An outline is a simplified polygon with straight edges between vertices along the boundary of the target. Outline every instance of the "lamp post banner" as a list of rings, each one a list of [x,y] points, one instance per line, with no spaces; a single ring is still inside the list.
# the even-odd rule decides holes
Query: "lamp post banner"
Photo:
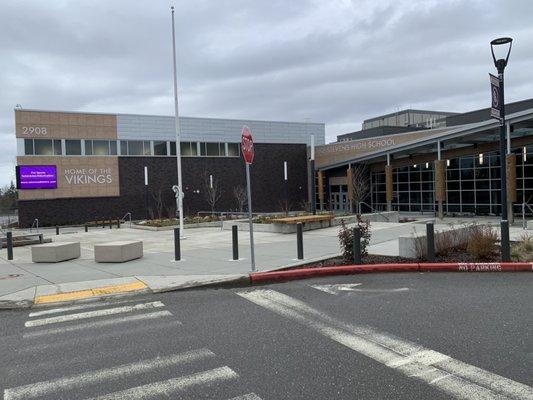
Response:
[[[491,117],[496,119],[501,120],[500,105],[501,98],[500,93],[500,79],[492,74],[489,74],[491,87],[492,102],[491,107],[491,111],[490,113]]]

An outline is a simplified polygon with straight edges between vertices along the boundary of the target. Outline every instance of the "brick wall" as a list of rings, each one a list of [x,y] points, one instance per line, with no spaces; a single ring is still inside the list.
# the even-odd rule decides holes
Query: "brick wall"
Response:
[[[19,201],[19,218],[21,226],[30,226],[34,218],[38,218],[41,226],[48,225],[64,225],[111,218],[119,218],[131,211],[134,220],[148,217],[149,213],[145,204],[147,199],[149,209],[157,216],[156,200],[160,192],[163,205],[162,212],[164,216],[175,213],[175,198],[171,188],[177,181],[176,159],[172,157],[119,157],[120,197],[78,198]],[[280,211],[284,194],[283,183],[283,161],[288,161],[289,197],[293,209],[300,209],[300,203],[307,198],[307,177],[306,144],[255,144],[256,153],[254,163],[251,167],[252,193],[253,210],[260,212]],[[210,211],[210,206],[205,197],[206,176],[211,175],[220,188],[221,197],[214,208],[218,211],[236,210],[237,206],[233,194],[234,186],[245,186],[245,166],[242,158],[218,157],[182,157],[185,214],[190,215],[200,211]],[[149,184],[146,196],[144,185],[144,166],[148,166]]]

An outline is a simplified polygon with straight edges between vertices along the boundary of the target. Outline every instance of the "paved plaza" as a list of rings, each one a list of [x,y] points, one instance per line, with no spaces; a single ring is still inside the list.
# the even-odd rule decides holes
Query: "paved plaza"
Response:
[[[121,229],[91,228],[87,234],[82,228],[62,228],[60,235],[55,235],[55,229],[40,229],[45,237],[57,242],[79,241],[81,245],[81,258],[59,263],[31,263],[31,246],[14,247],[14,260],[8,262],[5,248],[0,254],[0,297],[30,288],[38,287],[53,288],[57,291],[77,290],[109,284],[126,283],[138,277],[178,277],[183,280],[189,277],[225,277],[245,275],[251,271],[248,232],[239,232],[239,261],[232,261],[231,232],[217,227],[185,229],[186,238],[181,241],[182,261],[174,261],[173,231],[153,231],[132,229],[123,224]],[[297,260],[296,234],[286,234],[255,232],[256,270],[261,271],[274,270],[339,255],[338,233],[339,226],[304,232],[304,260]],[[371,224],[372,237],[369,248],[369,254],[398,255],[398,236],[425,232],[425,222],[434,219],[419,215],[413,223],[397,223],[375,222]],[[144,258],[122,263],[95,263],[94,258],[94,245],[119,240],[143,240]],[[435,228],[439,230],[446,226],[455,225],[473,220],[445,219],[443,223],[437,220]],[[518,226],[511,228],[511,237],[517,240],[524,231]],[[498,224],[496,219],[488,219],[483,221]]]

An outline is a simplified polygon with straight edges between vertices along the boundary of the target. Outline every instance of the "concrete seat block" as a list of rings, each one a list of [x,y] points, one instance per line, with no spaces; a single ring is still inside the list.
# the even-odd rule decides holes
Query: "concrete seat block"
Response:
[[[54,242],[33,246],[31,248],[32,262],[37,263],[52,263],[64,261],[79,258],[81,253],[80,246],[80,242]]]
[[[96,262],[118,262],[116,263],[124,262],[143,257],[143,241],[117,241],[103,244],[94,245],[94,254]]]

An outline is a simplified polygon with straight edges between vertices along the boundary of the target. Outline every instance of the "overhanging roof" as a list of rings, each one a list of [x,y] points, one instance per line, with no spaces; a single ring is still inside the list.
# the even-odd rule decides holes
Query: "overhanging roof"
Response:
[[[355,163],[385,157],[389,154],[395,156],[412,154],[416,148],[418,154],[436,152],[438,142],[445,143],[446,148],[454,148],[466,146],[479,143],[483,143],[495,141],[499,139],[499,130],[500,122],[494,119],[484,121],[470,124],[457,126],[436,130],[428,130],[429,137],[403,143],[363,154],[359,156],[330,164],[319,168],[321,170],[326,170],[336,168],[351,163]],[[511,134],[515,137],[531,135],[530,131],[525,132],[519,128],[533,128],[533,108],[506,115],[506,122],[514,126],[516,131]],[[419,133],[422,131],[414,131]]]

